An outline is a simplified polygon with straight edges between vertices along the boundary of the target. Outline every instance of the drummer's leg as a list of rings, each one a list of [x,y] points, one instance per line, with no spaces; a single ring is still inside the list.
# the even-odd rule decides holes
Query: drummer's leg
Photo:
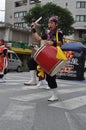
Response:
[[[51,77],[50,75],[46,74],[46,81],[47,81],[50,88],[52,89],[57,88],[56,77],[56,75],[55,75]]]
[[[54,101],[58,100],[57,93],[57,86],[56,79],[56,75],[55,75],[51,77],[50,75],[46,74],[46,81],[47,81],[49,86],[52,90],[52,94],[50,98],[49,97],[48,101]]]
[[[30,72],[30,79],[31,77],[30,81],[24,83],[24,85],[36,85],[37,84],[36,81],[36,72],[37,64],[34,60],[34,58],[31,58],[29,61],[28,65]]]

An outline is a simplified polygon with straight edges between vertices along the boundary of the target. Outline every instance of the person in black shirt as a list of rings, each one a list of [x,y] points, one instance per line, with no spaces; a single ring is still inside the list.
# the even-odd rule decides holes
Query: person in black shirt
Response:
[[[32,30],[33,36],[36,40],[37,41],[42,42],[40,41],[44,40],[45,45],[56,46],[54,47],[59,46],[61,46],[63,43],[63,36],[62,32],[58,30],[58,17],[57,16],[53,16],[49,18],[48,25],[49,31],[42,36],[39,35],[36,30],[36,25],[37,27],[36,23],[32,23],[31,28],[32,26]],[[57,88],[56,75],[55,75],[51,77],[50,75],[46,74],[46,80],[48,84],[48,85],[52,90],[52,94],[50,98],[49,97],[48,101],[54,101],[58,100],[57,92]],[[57,34],[57,38],[56,36]]]

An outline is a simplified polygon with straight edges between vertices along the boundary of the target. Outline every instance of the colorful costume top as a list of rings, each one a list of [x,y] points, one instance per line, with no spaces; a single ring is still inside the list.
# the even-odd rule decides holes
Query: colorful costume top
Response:
[[[42,35],[42,39],[44,40],[48,39],[46,40],[50,40],[54,42],[53,46],[57,46],[57,42],[60,41],[61,41],[63,45],[63,33],[61,31],[55,30],[56,31],[51,32],[53,31],[49,31],[49,32]]]
[[[7,49],[5,45],[4,44],[4,40],[2,39],[0,39],[0,74],[3,74],[5,69],[9,68],[8,67],[8,60]]]

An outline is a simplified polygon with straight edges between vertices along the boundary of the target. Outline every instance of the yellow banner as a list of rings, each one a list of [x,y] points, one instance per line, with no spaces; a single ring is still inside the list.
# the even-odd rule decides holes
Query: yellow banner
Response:
[[[67,57],[66,56],[59,46],[56,47],[57,51],[56,58],[59,59],[63,60],[67,60]]]

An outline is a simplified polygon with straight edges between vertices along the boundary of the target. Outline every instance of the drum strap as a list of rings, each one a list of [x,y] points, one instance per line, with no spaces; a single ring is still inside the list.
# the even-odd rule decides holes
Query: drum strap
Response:
[[[67,60],[67,57],[66,56],[60,47],[61,46],[58,46],[56,47],[57,51],[56,58],[63,60]],[[58,32],[56,32],[56,41],[58,42],[59,41],[58,38]]]
[[[58,38],[58,32],[56,32],[56,41],[58,42],[59,41]]]

